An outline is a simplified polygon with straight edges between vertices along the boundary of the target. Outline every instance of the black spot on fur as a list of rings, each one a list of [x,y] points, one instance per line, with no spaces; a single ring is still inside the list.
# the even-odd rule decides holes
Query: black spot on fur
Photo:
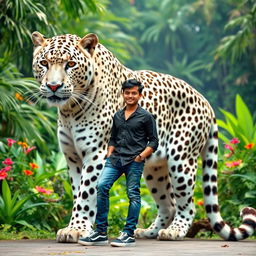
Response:
[[[148,175],[146,178],[146,180],[153,180],[153,176],[152,175]]]
[[[204,194],[208,196],[210,195],[211,191],[211,190],[210,186],[206,186],[204,189]]]

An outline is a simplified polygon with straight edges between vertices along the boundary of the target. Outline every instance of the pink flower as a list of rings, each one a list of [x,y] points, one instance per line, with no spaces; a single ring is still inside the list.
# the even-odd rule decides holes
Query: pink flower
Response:
[[[16,144],[16,141],[10,138],[7,138],[7,142],[9,147],[11,147],[15,142]]]
[[[236,167],[234,166],[239,166],[242,162],[242,160],[235,160],[237,161],[233,161],[233,166]]]
[[[4,170],[0,170],[0,180],[4,180],[8,175]]]
[[[234,161],[229,161],[225,163],[226,167],[231,168],[238,166],[242,163],[242,160],[238,160]]]
[[[33,146],[27,149],[25,149],[25,154],[27,154],[31,152],[32,150],[36,149],[36,146]]]
[[[12,166],[6,166],[0,170],[1,171],[7,172],[11,170]]]
[[[49,195],[53,193],[53,190],[49,189],[46,189],[42,187],[38,186],[36,186],[35,189],[40,193]]]
[[[234,149],[231,145],[227,144],[225,144],[225,148],[231,151],[234,151]]]
[[[229,161],[225,163],[226,167],[231,168],[233,167],[233,162]]]
[[[234,138],[230,140],[231,145],[232,144],[236,144],[240,143],[240,142],[238,138]]]
[[[9,158],[7,158],[3,161],[1,162],[5,165],[11,165],[15,163],[13,162],[11,162],[13,161]]]

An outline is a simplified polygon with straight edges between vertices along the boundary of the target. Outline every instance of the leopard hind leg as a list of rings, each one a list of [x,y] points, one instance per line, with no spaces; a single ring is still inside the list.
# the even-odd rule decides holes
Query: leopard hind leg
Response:
[[[190,158],[182,160],[178,160],[172,159],[169,160],[170,170],[170,174],[173,186],[173,190],[176,202],[176,212],[173,220],[169,227],[165,229],[161,229],[158,234],[158,240],[182,240],[186,235],[189,229],[192,224],[195,214],[195,209],[193,201],[193,193],[195,180],[195,176],[197,167],[197,158],[190,157]]]
[[[144,178],[148,188],[150,191],[156,203],[158,209],[158,213],[156,218],[152,224],[146,229],[138,228],[135,232],[135,236],[138,238],[156,238],[160,229],[168,227],[172,221],[175,213],[175,201],[174,196],[172,192],[172,187],[171,182],[168,171],[167,162],[165,158],[157,162],[150,162],[145,165],[144,174]]]

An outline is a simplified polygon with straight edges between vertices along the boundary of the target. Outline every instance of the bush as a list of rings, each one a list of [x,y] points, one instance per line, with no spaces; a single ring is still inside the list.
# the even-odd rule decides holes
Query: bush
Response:
[[[7,139],[7,143],[0,142],[1,161],[0,168],[0,179],[2,182],[2,193],[0,196],[0,224],[8,224],[18,229],[24,226],[30,229],[35,229],[56,230],[62,226],[66,221],[65,217],[70,214],[69,210],[72,204],[72,196],[69,185],[66,181],[67,177],[63,163],[63,155],[52,153],[52,162],[48,163],[42,160],[35,146],[29,146],[25,141],[16,141],[12,139]]]

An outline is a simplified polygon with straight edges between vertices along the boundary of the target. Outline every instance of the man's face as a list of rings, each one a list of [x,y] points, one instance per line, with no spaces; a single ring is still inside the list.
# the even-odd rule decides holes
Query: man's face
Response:
[[[127,105],[136,105],[141,97],[143,95],[139,93],[138,86],[133,86],[135,87],[125,89],[123,92],[123,97],[126,104]]]

